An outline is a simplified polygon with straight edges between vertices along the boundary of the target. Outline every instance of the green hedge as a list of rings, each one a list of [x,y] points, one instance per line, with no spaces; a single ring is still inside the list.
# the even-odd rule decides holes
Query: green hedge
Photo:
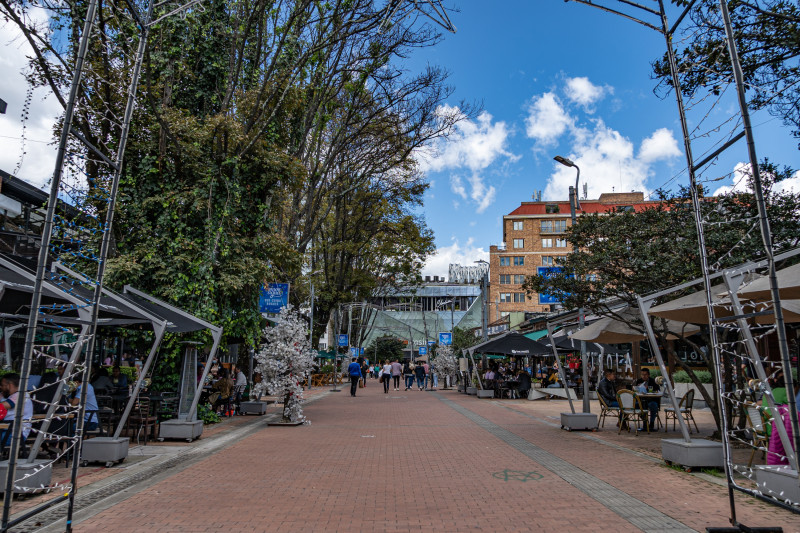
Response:
[[[674,383],[693,383],[687,372],[683,370],[679,370],[674,373],[672,377]],[[694,372],[701,384],[712,384],[712,376],[710,372],[706,370],[695,370]]]

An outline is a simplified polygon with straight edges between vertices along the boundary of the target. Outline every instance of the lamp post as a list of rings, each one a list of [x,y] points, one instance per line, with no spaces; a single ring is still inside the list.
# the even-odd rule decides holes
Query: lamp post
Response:
[[[488,297],[487,293],[488,277],[488,269],[482,274],[481,281],[482,313],[482,341],[486,342],[488,339]],[[487,264],[489,263],[484,260],[479,260],[474,263],[489,265]]]
[[[576,213],[580,206],[578,196],[578,187],[580,175],[580,170],[579,166],[569,159],[561,156],[555,156],[554,160],[565,166],[575,168],[577,172],[575,186],[569,186],[569,195],[571,222],[573,226],[576,224],[577,217]],[[588,360],[586,353],[586,345],[585,341],[581,341],[581,358],[582,370],[583,392],[583,413],[590,413]],[[578,309],[579,323],[579,328],[583,330],[584,324],[584,308]]]

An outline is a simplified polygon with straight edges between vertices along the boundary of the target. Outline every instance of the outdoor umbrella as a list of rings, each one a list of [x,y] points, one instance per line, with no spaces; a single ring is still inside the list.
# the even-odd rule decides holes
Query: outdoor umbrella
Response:
[[[648,315],[695,324],[705,324],[709,322],[706,304],[706,290],[700,290],[693,293],[653,307],[648,311]],[[719,318],[728,317],[734,314],[730,306],[730,301],[724,298],[726,290],[723,284],[712,286],[711,291],[715,317]]]
[[[781,299],[781,306],[783,313],[783,318],[786,323],[796,323],[800,322],[800,300],[796,299]],[[775,318],[773,314],[756,316],[756,322],[760,324],[774,324]],[[770,303],[768,306],[764,304],[755,306],[755,311],[761,311],[772,307]]]
[[[500,354],[510,356],[552,355],[550,348],[539,342],[528,338],[524,335],[516,332],[508,332],[501,335],[496,338],[469,348],[468,350],[470,354],[477,353],[485,353]]]
[[[601,342],[613,344],[635,342],[646,338],[645,334],[635,329],[628,324],[614,317],[605,317],[570,336],[572,339]],[[700,331],[699,327],[671,320],[666,320],[669,333],[668,338],[676,338],[696,333]],[[637,309],[627,308],[618,313],[623,319],[632,320],[639,318],[639,313]]]
[[[800,298],[800,263],[777,271],[777,279],[779,290],[779,294],[781,298],[794,299]],[[771,293],[770,289],[769,278],[765,276],[756,280],[743,288],[738,293],[741,298],[752,300],[762,300],[771,299]]]

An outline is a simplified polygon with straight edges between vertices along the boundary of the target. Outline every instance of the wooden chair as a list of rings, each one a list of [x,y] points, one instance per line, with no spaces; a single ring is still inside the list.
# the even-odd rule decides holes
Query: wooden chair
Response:
[[[635,424],[635,434],[638,436],[639,429],[638,428],[640,424],[647,428],[649,434],[649,429],[646,422],[650,412],[643,408],[640,398],[631,390],[621,390],[617,392],[618,402],[620,406],[619,410],[620,418],[620,425],[618,435],[625,425],[628,425],[629,432],[631,423]]]
[[[756,451],[762,450],[762,460],[766,459],[766,449],[768,445],[768,439],[764,422],[760,409],[755,404],[746,404],[746,411],[747,417],[750,427],[750,434],[752,449],[750,459],[747,466],[751,468]]]
[[[147,445],[148,435],[152,432],[152,439],[156,437],[155,431],[158,420],[157,416],[152,413],[152,405],[150,399],[146,397],[140,396],[137,401],[128,418],[127,423],[129,429],[132,425],[136,430],[137,441],[140,430],[144,429],[144,444]]]
[[[691,432],[691,428],[690,421],[694,424],[696,432],[700,433],[695,420],[693,417],[692,409],[695,391],[693,389],[689,389],[685,395],[681,399],[679,403],[679,413],[687,423],[690,434]],[[671,418],[673,421],[673,431],[674,431],[678,415],[675,411],[674,407],[667,407],[664,409],[665,415],[665,432],[667,429],[667,423]]]
[[[598,394],[598,398],[600,403],[601,408],[600,419],[600,426],[604,428],[604,424],[606,416],[620,417],[620,412],[619,407],[610,407],[603,398],[603,397]]]

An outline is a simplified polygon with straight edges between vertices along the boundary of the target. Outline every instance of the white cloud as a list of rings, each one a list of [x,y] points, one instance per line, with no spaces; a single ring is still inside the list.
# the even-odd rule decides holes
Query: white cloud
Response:
[[[653,175],[652,164],[655,160],[666,159],[679,155],[676,141],[668,129],[659,130],[644,140],[637,156],[632,141],[613,129],[605,125],[603,121],[598,119],[586,127],[574,127],[570,132],[571,147],[568,157],[581,168],[581,182],[578,193],[582,195],[583,183],[588,184],[588,198],[597,198],[601,193],[610,192],[648,191],[647,180]],[[543,194],[545,199],[566,199],[568,195],[568,187],[575,184],[576,173],[575,169],[556,164]]]
[[[525,120],[527,136],[535,140],[541,145],[545,146],[554,144],[561,135],[572,125],[573,121],[559,101],[554,93],[549,92],[533,99],[528,108],[528,115]]]
[[[639,159],[647,163],[679,156],[681,152],[678,147],[677,141],[672,134],[672,132],[666,128],[660,128],[642,142],[639,152]]]
[[[731,183],[722,186],[716,189],[713,193],[714,197],[732,192],[747,192],[752,190],[749,183],[751,175],[751,167],[749,163],[739,162],[734,167],[731,177]],[[789,193],[800,194],[800,171],[796,171],[791,177],[782,181],[775,183],[772,187],[772,193]]]
[[[450,178],[451,191],[463,199],[467,199],[467,193],[462,180],[460,176],[453,174]]]
[[[788,193],[800,194],[800,171],[797,171],[792,177],[777,183],[773,188],[773,192]]]
[[[494,201],[496,193],[495,186],[486,186],[481,178],[477,175],[473,175],[469,179],[472,189],[470,196],[474,202],[478,204],[476,210],[477,213],[483,213]]]
[[[590,106],[604,97],[607,92],[613,92],[611,88],[598,86],[591,83],[587,77],[576,77],[566,79],[565,94],[569,100],[580,105],[589,110]]]
[[[57,118],[63,111],[60,105],[50,92],[40,88],[33,93],[27,125],[24,136],[27,140],[24,146],[21,140],[23,136],[23,129],[21,119],[28,85],[22,74],[28,63],[27,55],[33,55],[28,44],[22,37],[14,24],[8,22],[0,26],[0,59],[0,95],[9,104],[6,114],[0,116],[0,147],[0,168],[13,174],[19,162],[20,157],[24,155],[21,168],[16,172],[16,176],[41,188],[52,176],[56,152],[56,147],[53,143],[53,126]],[[48,20],[43,10],[31,10],[31,16],[40,26]]]
[[[449,246],[438,248],[434,254],[429,256],[422,271],[422,275],[430,275],[447,276],[449,271],[449,264],[473,265],[475,261],[482,260],[489,261],[489,251],[482,248],[475,246],[472,238],[468,239],[465,245],[461,245],[458,240],[454,238],[452,244]]]
[[[484,111],[474,121],[464,118],[455,126],[454,130],[447,139],[443,139],[417,152],[416,156],[421,170],[428,172],[450,171],[463,169],[470,171],[470,176],[466,179],[469,189],[460,175],[454,174],[450,176],[451,191],[464,200],[471,199],[476,205],[477,212],[483,212],[495,199],[495,187],[486,185],[482,173],[498,161],[515,161],[520,158],[506,149],[511,132],[504,121],[494,122],[492,115]],[[439,112],[443,114],[457,115],[461,113],[457,107],[443,106]]]

